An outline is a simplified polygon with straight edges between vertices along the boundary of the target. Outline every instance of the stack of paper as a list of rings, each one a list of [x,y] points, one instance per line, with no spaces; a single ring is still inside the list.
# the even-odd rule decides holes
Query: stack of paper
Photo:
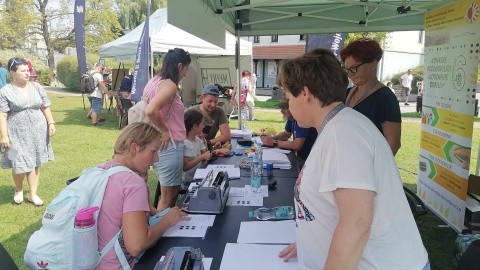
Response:
[[[291,259],[287,262],[283,262],[283,259],[278,257],[278,255],[287,245],[268,245],[246,244],[241,244],[227,243],[225,249],[222,260],[220,270],[262,270],[266,269],[285,270],[291,270],[298,269],[298,261],[296,257]]]
[[[236,167],[234,166],[236,165],[226,165],[219,164],[215,165],[209,165],[205,168],[198,168],[195,173],[194,175],[194,179],[203,179],[207,176],[209,172],[213,170],[220,171],[226,171],[229,177],[229,179],[236,179],[240,178],[240,168]]]
[[[251,138],[253,134],[254,130],[247,130],[245,131],[233,129],[231,131],[231,137],[244,138]]]
[[[296,224],[294,220],[287,220],[283,221],[257,221],[241,222],[239,234],[237,239],[237,243],[265,244],[288,244],[292,243],[296,241],[296,231],[295,233]]]
[[[291,168],[291,164],[286,154],[280,152],[277,150],[269,149],[265,149],[263,152],[262,160],[264,165],[271,163],[271,165],[272,163],[274,168],[285,169],[289,169]]]

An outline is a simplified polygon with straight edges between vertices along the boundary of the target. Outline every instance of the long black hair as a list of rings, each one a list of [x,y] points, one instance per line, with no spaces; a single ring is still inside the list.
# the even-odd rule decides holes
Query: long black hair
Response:
[[[178,64],[185,66],[189,65],[191,62],[190,54],[186,51],[180,48],[176,48],[174,49],[170,49],[166,54],[164,58],[162,67],[160,72],[160,76],[164,79],[170,79],[175,83],[179,83],[179,73]]]
[[[184,119],[186,131],[187,135],[191,129],[192,129],[194,125],[199,124],[203,121],[204,117],[204,115],[202,112],[195,109],[189,109],[191,110],[187,110],[184,115]]]

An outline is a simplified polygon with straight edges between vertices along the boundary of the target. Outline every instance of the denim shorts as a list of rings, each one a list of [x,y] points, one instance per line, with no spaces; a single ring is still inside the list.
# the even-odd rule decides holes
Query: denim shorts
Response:
[[[159,161],[154,164],[153,168],[160,182],[161,186],[180,186],[182,182],[183,164],[184,145],[183,141],[181,142],[175,142],[176,146],[176,149],[174,149],[172,143],[170,142],[165,150],[158,152]]]
[[[89,97],[89,100],[92,108],[92,112],[96,114],[99,114],[101,110],[102,106],[102,99],[94,97]]]

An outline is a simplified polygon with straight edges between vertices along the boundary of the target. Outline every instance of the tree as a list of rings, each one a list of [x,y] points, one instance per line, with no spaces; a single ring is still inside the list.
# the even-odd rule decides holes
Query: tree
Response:
[[[356,32],[354,33],[348,33],[345,42],[345,46],[346,46],[352,41],[363,38],[369,38],[376,41],[380,44],[382,45],[385,40],[386,42],[389,32]]]
[[[145,21],[148,8],[148,0],[139,1],[123,0],[115,0],[117,10],[119,14],[119,22],[123,29],[132,29],[136,27]],[[166,0],[152,0],[151,7],[151,13],[158,9],[166,6]]]
[[[99,46],[114,40],[120,36],[122,29],[118,19],[118,15],[110,0],[87,0],[85,11],[86,18],[85,23],[85,39],[87,51],[91,53],[97,53]]]
[[[32,26],[34,18],[32,4],[32,0],[5,0],[5,11],[0,14],[0,23],[2,26],[0,37],[0,48],[5,49],[14,49],[23,47],[30,33],[30,27]]]

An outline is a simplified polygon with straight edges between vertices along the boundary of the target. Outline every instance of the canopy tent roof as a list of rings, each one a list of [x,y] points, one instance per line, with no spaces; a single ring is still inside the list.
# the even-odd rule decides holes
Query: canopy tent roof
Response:
[[[217,45],[222,46],[222,41],[215,38],[214,34],[218,34],[221,28],[226,29],[234,33],[235,29],[239,30],[239,36],[264,35],[306,34],[317,33],[361,32],[368,31],[372,32],[391,31],[424,30],[424,15],[427,11],[448,5],[459,1],[447,0],[379,0],[375,1],[361,0],[169,0],[169,22],[180,28],[197,35]],[[199,24],[206,22],[208,31],[200,31]],[[188,16],[179,16],[182,14],[188,14]]]
[[[193,55],[235,55],[235,37],[231,34],[225,31],[223,33],[224,40],[226,45],[225,49],[221,48],[182,30],[172,25],[167,22],[167,9],[163,8],[155,11],[150,17],[150,24],[149,28],[150,32],[151,48],[153,52],[166,52],[170,49],[177,47],[181,47]],[[109,43],[100,46],[99,51],[100,57],[104,58],[128,56],[136,54],[138,43],[145,23],[143,23],[127,34]],[[242,39],[241,44],[240,55],[252,55],[252,43]]]

